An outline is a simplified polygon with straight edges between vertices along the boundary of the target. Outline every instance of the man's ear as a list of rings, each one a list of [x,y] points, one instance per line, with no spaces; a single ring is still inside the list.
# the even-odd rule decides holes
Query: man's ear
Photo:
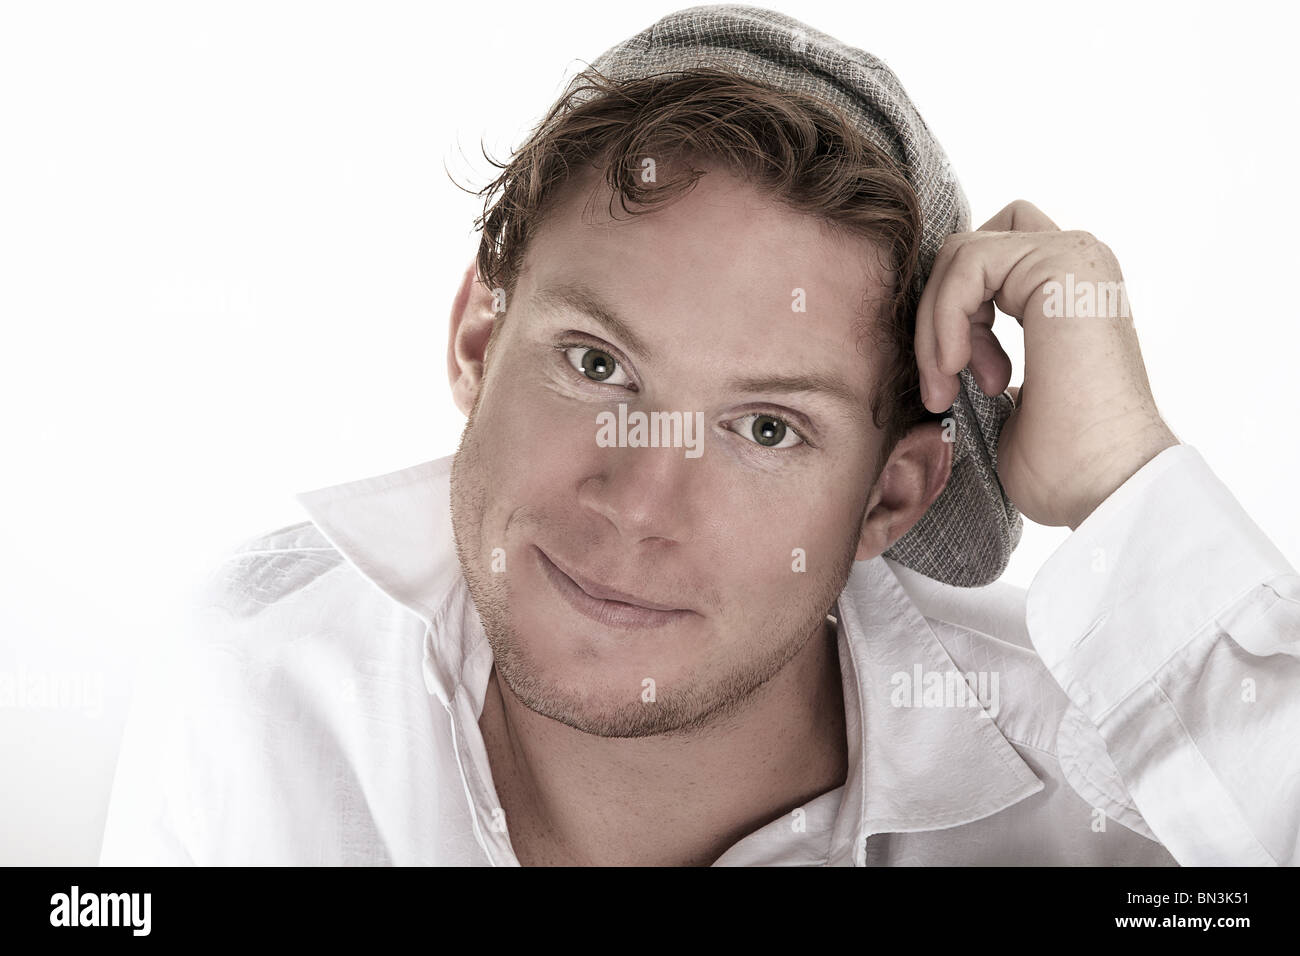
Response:
[[[465,273],[453,304],[449,324],[448,352],[447,356],[449,379],[454,402],[465,415],[469,415],[482,382],[485,354],[495,323],[496,314],[492,294],[476,276],[476,263],[472,262]]]
[[[867,560],[882,554],[909,530],[921,517],[946,486],[951,473],[953,442],[945,439],[945,430],[941,422],[924,422],[910,429],[896,444],[869,495],[855,560]]]

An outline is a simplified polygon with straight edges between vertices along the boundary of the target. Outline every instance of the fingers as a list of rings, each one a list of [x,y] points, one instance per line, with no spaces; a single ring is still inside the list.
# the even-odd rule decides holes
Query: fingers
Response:
[[[952,397],[944,404],[942,395],[946,392],[934,393],[935,383],[940,380],[937,330],[932,318],[937,290],[951,258],[953,245],[958,237],[950,237],[937,256],[925,285],[918,305],[914,343],[923,403],[928,410],[938,412],[946,410],[951,404]]]
[[[957,374],[972,361],[972,317],[980,317],[982,325],[991,326],[993,315],[992,299],[1000,283],[990,288],[986,278],[985,254],[974,241],[961,236],[951,237],[938,257],[922,296],[917,315],[917,358],[922,386],[923,401],[929,411],[940,412],[949,408],[961,389]]]
[[[1016,200],[1006,206],[976,231],[1059,231],[1059,227],[1041,210],[1033,204],[1025,200]]]
[[[987,396],[998,395],[1007,388],[1011,379],[1012,369],[1011,360],[991,330],[991,317],[988,324],[978,321],[971,324],[971,358],[969,366],[977,384]],[[988,311],[992,313],[992,303],[988,302]]]
[[[921,304],[918,308],[914,341],[914,348],[919,374],[919,382],[923,404],[929,411],[942,411],[935,407],[935,399],[930,395],[929,382],[932,376],[930,370],[937,365],[937,357],[934,324],[921,318],[927,314],[926,297],[931,295],[932,280],[927,285],[922,295]]]
[[[969,253],[953,257],[952,263],[941,278],[934,302],[933,320],[937,345],[937,367],[940,374],[946,377],[956,376],[969,363],[971,356],[972,321],[975,316],[992,309],[992,297],[996,290],[990,290],[985,287],[983,266],[976,255]]]
[[[940,250],[918,305],[914,338],[923,402],[928,410],[941,413],[951,406],[961,388],[958,372],[969,366],[981,388],[988,394],[999,394],[1010,380],[1010,362],[992,332],[995,297],[1003,310],[1018,320],[1023,318],[1023,300],[1033,291],[1023,269],[1012,289],[1003,289],[1009,275],[1020,264],[1040,252],[1047,237],[1065,235],[1028,203],[1010,206],[989,222],[995,225],[1044,225],[1049,228],[1039,233],[1004,229],[951,235]]]

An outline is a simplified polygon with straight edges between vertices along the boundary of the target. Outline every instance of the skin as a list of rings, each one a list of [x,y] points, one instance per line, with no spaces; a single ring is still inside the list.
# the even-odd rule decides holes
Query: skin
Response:
[[[689,195],[647,216],[610,221],[606,186],[590,178],[574,183],[531,243],[519,282],[504,314],[469,268],[452,310],[448,360],[453,396],[469,419],[452,472],[452,507],[458,554],[496,660],[479,722],[515,853],[522,864],[708,864],[744,835],[844,781],[847,758],[838,656],[826,619],[854,561],[877,557],[910,528],[940,493],[951,469],[951,449],[937,424],[919,425],[900,440],[873,481],[882,439],[866,412],[877,365],[860,343],[859,306],[889,287],[872,246],[771,202],[722,170],[711,170]],[[1130,320],[1055,318],[1044,309],[1044,284],[1066,276],[1101,282],[1120,276],[1113,254],[1090,234],[1059,231],[1035,206],[1017,201],[979,230],[949,238],[936,263],[917,314],[917,358],[928,408],[942,412],[957,394],[956,372],[967,364],[990,395],[1007,388],[1011,365],[992,333],[993,302],[1025,327],[1026,380],[999,447],[999,474],[1012,499],[1031,520],[1073,527],[1160,450],[1178,442],[1156,413]],[[571,608],[537,562],[534,547],[596,583],[687,611],[667,624],[641,629],[600,625]],[[628,409],[703,412],[707,435],[699,459],[676,448],[604,448],[596,443],[596,413]],[[649,354],[583,312],[544,308],[540,291],[583,282],[617,313]],[[812,375],[837,380],[852,398],[740,388],[737,376]],[[806,443],[767,449],[751,440],[754,413],[783,417]],[[619,365],[613,380],[593,382],[580,369],[590,347]],[[808,312],[791,311],[793,289],[806,290]],[[792,571],[794,548],[806,553],[806,571]]]
[[[838,656],[826,620],[853,563],[881,554],[920,517],[948,480],[952,452],[937,424],[917,428],[900,441],[872,483],[882,439],[867,414],[876,367],[861,338],[861,303],[887,288],[875,248],[772,202],[723,171],[711,170],[687,196],[648,215],[610,220],[607,187],[592,177],[572,185],[530,245],[518,285],[503,316],[469,270],[453,310],[448,360],[454,398],[470,417],[452,471],[452,507],[458,554],[497,661],[480,723],[515,854],[528,864],[709,864],[741,836],[845,781],[847,758]],[[600,584],[690,612],[663,626],[641,629],[605,627],[576,612],[555,589],[535,559],[534,546]],[[690,459],[681,448],[598,447],[596,415],[624,402],[632,409],[704,413],[703,454]],[[583,282],[614,309],[651,354],[636,354],[629,339],[576,310],[545,309],[538,291]],[[836,380],[845,393],[754,391],[734,384],[735,377],[810,375]],[[759,412],[784,417],[804,443],[787,434],[780,449],[757,444],[751,429]],[[620,373],[600,383],[577,371],[589,346],[618,361]],[[794,289],[806,290],[807,312],[791,310]],[[795,548],[806,554],[806,571],[793,571]],[[494,548],[505,557],[505,571],[493,571]],[[644,699],[646,678],[654,681],[654,701]]]
[[[1124,282],[1115,253],[1088,231],[1063,231],[1034,204],[1018,199],[974,232],[950,235],[938,255],[918,309],[915,345],[926,406],[935,412],[949,408],[959,389],[957,372],[969,365],[981,389],[995,395],[1009,385],[1012,364],[993,333],[994,305],[1023,326],[1026,378],[1015,394],[1017,408],[1005,424],[999,440],[998,470],[1002,488],[1025,516],[1043,525],[1077,528],[1100,503],[1152,458],[1179,442],[1156,409],[1131,316],[1111,315],[1099,306],[1093,314],[1053,315],[1047,290],[1049,282],[1076,287]]]

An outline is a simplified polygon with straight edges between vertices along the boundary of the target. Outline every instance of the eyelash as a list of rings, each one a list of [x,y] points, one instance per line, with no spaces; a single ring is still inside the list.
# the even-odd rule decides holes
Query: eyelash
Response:
[[[609,348],[584,341],[569,340],[557,343],[555,347],[562,363],[574,376],[589,384],[599,386],[607,383],[588,378],[571,363],[566,353],[571,349],[583,349],[600,352],[609,356],[621,369],[626,363]],[[745,438],[745,442],[764,452],[787,452],[801,446],[814,447],[804,434],[785,417],[770,410],[760,410],[750,412],[732,421],[739,421],[760,416],[776,419],[786,426],[787,431],[797,436],[800,440],[797,444],[783,448],[763,445],[750,439]],[[614,384],[612,387],[627,389],[627,386]],[[639,389],[632,388],[633,393]]]

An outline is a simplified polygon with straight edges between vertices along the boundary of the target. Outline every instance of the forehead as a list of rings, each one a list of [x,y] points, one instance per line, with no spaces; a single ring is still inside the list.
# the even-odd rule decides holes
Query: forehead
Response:
[[[833,363],[850,379],[864,386],[871,373],[858,349],[864,322],[872,322],[892,283],[877,245],[778,202],[729,172],[705,165],[706,172],[690,192],[651,212],[630,217],[615,200],[611,217],[609,187],[593,172],[573,181],[558,198],[529,245],[515,294],[521,298],[556,285],[576,283],[596,289],[653,342],[689,335],[736,360],[771,366],[773,356],[784,356],[786,364]]]

